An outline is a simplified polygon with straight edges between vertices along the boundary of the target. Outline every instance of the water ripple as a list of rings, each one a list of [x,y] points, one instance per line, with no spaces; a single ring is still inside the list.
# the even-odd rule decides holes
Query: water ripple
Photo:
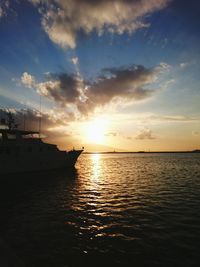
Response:
[[[59,172],[43,174],[34,174],[28,177],[2,177],[0,190],[1,198],[0,206],[1,210],[0,247],[4,258],[8,261],[14,261],[16,266],[82,266],[86,264],[90,266],[99,266],[151,266],[197,266],[199,261],[200,229],[200,154],[115,154],[95,155],[82,155],[77,165],[77,170],[71,173]]]

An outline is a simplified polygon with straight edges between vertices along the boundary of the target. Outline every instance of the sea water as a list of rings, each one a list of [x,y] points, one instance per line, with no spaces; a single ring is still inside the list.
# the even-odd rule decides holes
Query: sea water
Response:
[[[0,266],[138,266],[199,266],[200,262],[200,154],[190,153],[166,153],[122,154],[115,153],[111,154],[85,154],[81,155],[76,165],[76,170],[69,172],[63,172],[59,171],[2,177],[0,181]]]

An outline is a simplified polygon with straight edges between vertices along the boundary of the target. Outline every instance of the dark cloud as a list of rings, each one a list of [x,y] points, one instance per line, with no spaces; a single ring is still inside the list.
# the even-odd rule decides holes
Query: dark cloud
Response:
[[[112,102],[121,101],[139,101],[148,98],[154,94],[155,90],[147,88],[156,81],[162,68],[162,66],[156,68],[148,69],[143,66],[134,65],[127,68],[116,68],[104,69],[99,77],[93,82],[89,81],[83,80],[77,75],[64,73],[58,74],[50,74],[48,77],[48,81],[41,83],[36,83],[34,77],[27,73],[22,75],[21,81],[25,86],[29,88],[31,87],[41,94],[59,103],[63,106],[73,104],[81,113],[86,114],[92,112],[97,107],[104,106]]]
[[[125,69],[119,69],[115,68],[107,69],[102,70],[107,73],[99,78],[96,82],[90,85],[88,90],[86,94],[88,95],[90,99],[94,99],[95,103],[99,103],[104,104],[115,98],[121,97],[122,98],[140,100],[149,97],[153,92],[153,90],[145,89],[143,87],[144,85],[149,84],[153,82],[155,78],[155,74],[153,69],[147,69],[142,66],[135,66]]]
[[[24,130],[38,131],[39,129],[39,121],[41,117],[41,126],[43,134],[48,133],[49,129],[54,128],[60,126],[67,126],[69,121],[73,120],[74,119],[73,114],[68,113],[64,115],[64,116],[60,114],[55,112],[45,113],[44,112],[40,113],[40,112],[36,110],[26,109],[0,109],[0,116],[1,120],[2,118],[6,120],[7,122],[8,117],[8,113],[12,114],[16,124],[18,125],[18,129]]]
[[[76,139],[75,135],[70,134],[67,130],[68,123],[75,120],[74,115],[70,113],[66,113],[58,111],[55,111],[47,113],[41,112],[41,136],[45,142],[56,144],[62,149],[66,150],[67,149],[72,149],[76,144],[80,142]],[[11,112],[15,120],[18,125],[18,129],[24,130],[24,118],[25,120],[25,130],[32,131],[39,131],[39,125],[40,113],[36,110],[32,110],[26,109],[28,110],[16,109],[0,109],[0,119],[7,119],[8,112]],[[5,126],[0,123],[0,127],[5,127]]]
[[[87,83],[87,90],[85,91],[86,101],[77,103],[78,109],[84,114],[94,110],[96,107],[103,106],[109,103],[119,101],[124,101],[126,102],[143,100],[152,96],[155,91],[153,89],[145,88],[148,85],[154,83],[157,78],[158,73],[157,69],[148,69],[143,66],[137,66],[135,65],[128,68],[116,68],[104,69],[102,75],[97,78],[95,82],[92,83],[90,82]]]
[[[134,65],[129,67],[117,68],[109,68],[103,69],[100,75],[93,81],[84,80],[80,78],[80,74],[75,75],[75,74],[62,73],[56,74],[48,74],[46,82],[37,83],[34,76],[24,72],[21,78],[22,84],[29,88],[34,88],[37,92],[46,97],[52,99],[63,107],[69,106],[73,105],[80,113],[86,115],[94,111],[96,108],[104,106],[111,103],[126,103],[136,101],[140,101],[148,98],[155,94],[156,90],[151,88],[158,78],[160,74],[166,71],[166,64],[161,64],[154,68],[146,68],[140,65]]]
[[[62,73],[58,74],[55,74],[50,77],[57,81],[58,81],[56,88],[55,87],[47,86],[46,85],[46,89],[51,97],[55,100],[59,102],[64,104],[69,103],[75,103],[79,100],[80,94],[81,81],[78,76],[71,74],[73,75],[70,75],[66,73]]]

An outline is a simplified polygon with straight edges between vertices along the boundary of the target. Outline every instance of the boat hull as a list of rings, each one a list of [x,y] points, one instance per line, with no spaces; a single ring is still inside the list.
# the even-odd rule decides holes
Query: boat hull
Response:
[[[18,157],[15,155],[9,155],[2,157],[0,155],[0,174],[20,173],[29,172],[37,172],[50,170],[61,169],[69,169],[74,168],[75,165],[78,158],[82,152],[84,150],[73,150],[71,151],[65,152],[65,151],[57,153],[47,153],[37,154],[29,156],[26,155]]]

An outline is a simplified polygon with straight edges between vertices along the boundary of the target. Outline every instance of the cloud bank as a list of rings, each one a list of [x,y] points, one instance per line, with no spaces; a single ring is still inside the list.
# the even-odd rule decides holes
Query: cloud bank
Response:
[[[63,126],[67,126],[70,121],[74,120],[73,114],[67,113],[57,110],[52,110],[48,112],[39,112],[38,110],[28,109],[2,108],[0,110],[1,114],[1,118],[3,118],[7,121],[7,114],[10,113],[12,114],[19,129],[25,129],[23,128],[30,130],[35,131],[39,130],[39,119],[41,116],[42,120],[42,131],[44,134],[48,134],[48,131],[51,131],[51,129],[55,129],[54,134],[59,134],[55,130]]]
[[[21,77],[21,83],[26,87],[35,89],[40,94],[48,98],[53,100],[64,107],[71,106],[75,107],[81,114],[87,114],[94,111],[96,108],[104,106],[111,103],[139,101],[149,98],[156,93],[155,89],[150,88],[157,80],[160,74],[167,68],[163,64],[153,68],[146,68],[140,65],[135,65],[124,68],[107,68],[102,70],[101,75],[98,76],[95,81],[89,81],[81,79],[79,75],[65,73],[55,74],[49,74],[46,82],[37,83],[35,77],[25,71]]]
[[[52,41],[64,48],[70,48],[72,49],[76,47],[77,37],[79,33],[89,34],[93,31],[100,35],[106,31],[111,33],[120,34],[127,33],[131,34],[138,29],[150,26],[146,21],[145,17],[154,12],[163,9],[168,4],[169,0],[55,0],[28,0],[36,6],[37,6],[42,16],[42,27]]]

